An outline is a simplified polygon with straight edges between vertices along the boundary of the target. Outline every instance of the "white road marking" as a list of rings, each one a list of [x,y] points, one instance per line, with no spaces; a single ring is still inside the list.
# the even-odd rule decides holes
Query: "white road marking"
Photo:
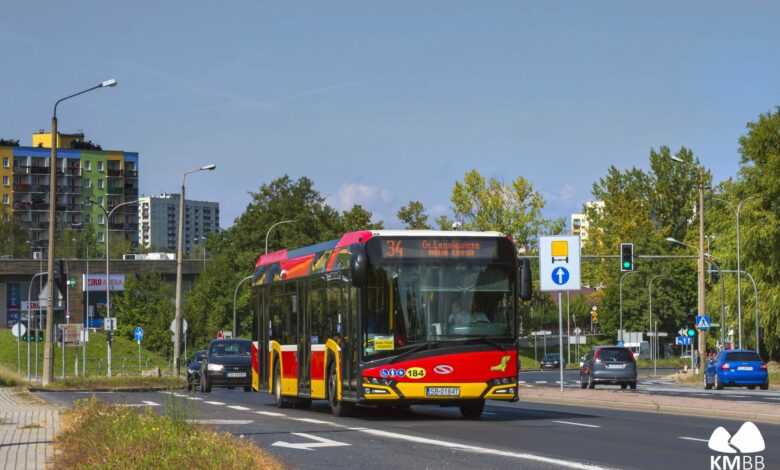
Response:
[[[153,402],[149,401],[145,401],[142,403],[116,403],[117,406],[130,407],[138,407],[157,406],[161,406],[160,404]]]
[[[349,446],[352,444],[340,442],[325,438],[305,433],[289,433],[292,435],[310,439],[317,442],[292,443],[283,441],[276,441],[271,446],[275,446],[303,450],[312,450],[315,448]]]
[[[155,402],[151,401],[143,401],[141,402],[149,406],[161,406],[161,405]]]
[[[325,421],[309,418],[291,418],[292,420],[310,423],[315,424],[329,424],[333,425],[335,423],[332,423]]]
[[[256,411],[257,415],[258,414],[275,417],[286,417],[286,415],[281,413],[272,412],[262,411]]]
[[[747,398],[747,396],[743,395],[732,395],[728,394],[730,395],[722,395],[726,397],[737,398]]]
[[[680,439],[687,440],[702,442],[708,442],[708,440],[707,439],[693,438],[694,437],[679,436]]]
[[[252,420],[239,420],[217,419],[192,419],[186,421],[194,424],[211,425],[244,425],[252,423]]]
[[[233,409],[241,411],[248,411],[251,409],[246,407],[237,405],[229,405],[226,407]]]
[[[600,426],[596,425],[585,424],[572,422],[564,421],[551,421],[553,422],[563,424],[586,427],[593,428],[600,428]]]
[[[540,384],[545,384],[548,382],[546,381],[535,381],[535,383]]]
[[[215,405],[224,405],[226,404],[222,402],[212,401],[205,401],[204,403]]]
[[[385,431],[369,429],[349,428],[362,432],[376,436],[389,438],[413,442],[419,444],[425,444],[460,450],[482,454],[499,456],[546,463],[568,468],[583,470],[603,470],[607,468],[604,467],[542,456],[528,453],[503,451],[495,449],[469,445],[460,444],[452,442],[431,439]]]
[[[187,399],[191,400],[200,401],[204,399],[202,398],[190,396],[188,396]]]
[[[766,399],[773,400],[780,400],[780,398],[768,397],[766,397]]]

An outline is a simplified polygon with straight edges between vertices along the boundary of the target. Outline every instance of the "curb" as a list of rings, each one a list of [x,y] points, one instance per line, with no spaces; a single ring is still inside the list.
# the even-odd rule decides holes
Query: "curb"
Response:
[[[51,389],[36,387],[29,387],[26,389],[30,392],[143,392],[164,391],[173,389],[178,390],[185,388],[183,387],[166,387],[159,386],[155,387],[136,387],[132,388],[128,387],[101,387],[86,389],[72,388],[74,389]]]
[[[600,400],[596,400],[577,398],[543,396],[535,395],[520,395],[520,401],[550,404],[557,404],[576,405],[607,409],[614,409],[641,412],[649,412],[700,417],[721,418],[736,420],[745,420],[773,424],[780,424],[780,416],[757,412],[740,411],[705,408],[685,407],[647,403],[623,402],[607,402]]]

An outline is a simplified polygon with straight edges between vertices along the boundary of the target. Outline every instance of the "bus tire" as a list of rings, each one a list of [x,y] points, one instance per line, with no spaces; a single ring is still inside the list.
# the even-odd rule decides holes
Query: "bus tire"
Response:
[[[281,376],[278,363],[278,359],[274,367],[273,392],[276,406],[279,408],[289,408],[290,404],[287,398],[282,395],[282,389]]]
[[[472,400],[461,405],[460,406],[460,411],[463,418],[468,419],[479,419],[484,411],[485,401],[484,399],[478,399],[476,400]]]
[[[355,406],[351,403],[347,403],[338,399],[338,379],[334,362],[331,362],[328,369],[328,399],[332,413],[338,417],[348,417],[352,412]]]

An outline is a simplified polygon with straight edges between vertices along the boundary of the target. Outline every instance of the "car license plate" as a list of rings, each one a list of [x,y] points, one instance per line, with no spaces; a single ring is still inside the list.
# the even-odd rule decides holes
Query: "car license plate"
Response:
[[[247,374],[244,372],[228,372],[226,377],[233,378],[246,377]]]
[[[426,396],[433,397],[460,397],[460,387],[426,387]]]
[[[605,366],[609,369],[624,369],[625,365],[626,364],[608,364]]]
[[[752,371],[753,369],[753,367],[751,366],[739,366],[738,365],[737,370],[746,371]]]

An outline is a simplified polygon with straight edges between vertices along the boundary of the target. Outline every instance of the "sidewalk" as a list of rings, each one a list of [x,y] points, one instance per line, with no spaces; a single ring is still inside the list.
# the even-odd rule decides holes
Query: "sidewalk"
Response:
[[[0,391],[0,470],[25,469],[45,469],[53,454],[53,440],[56,433],[59,429],[60,419],[59,408],[38,399],[22,388],[2,387]]]
[[[780,404],[717,400],[704,398],[640,394],[617,390],[593,390],[565,389],[563,393],[557,388],[547,387],[522,386],[520,390],[520,401],[566,404],[607,408],[675,414],[749,420],[753,421],[780,424]]]

